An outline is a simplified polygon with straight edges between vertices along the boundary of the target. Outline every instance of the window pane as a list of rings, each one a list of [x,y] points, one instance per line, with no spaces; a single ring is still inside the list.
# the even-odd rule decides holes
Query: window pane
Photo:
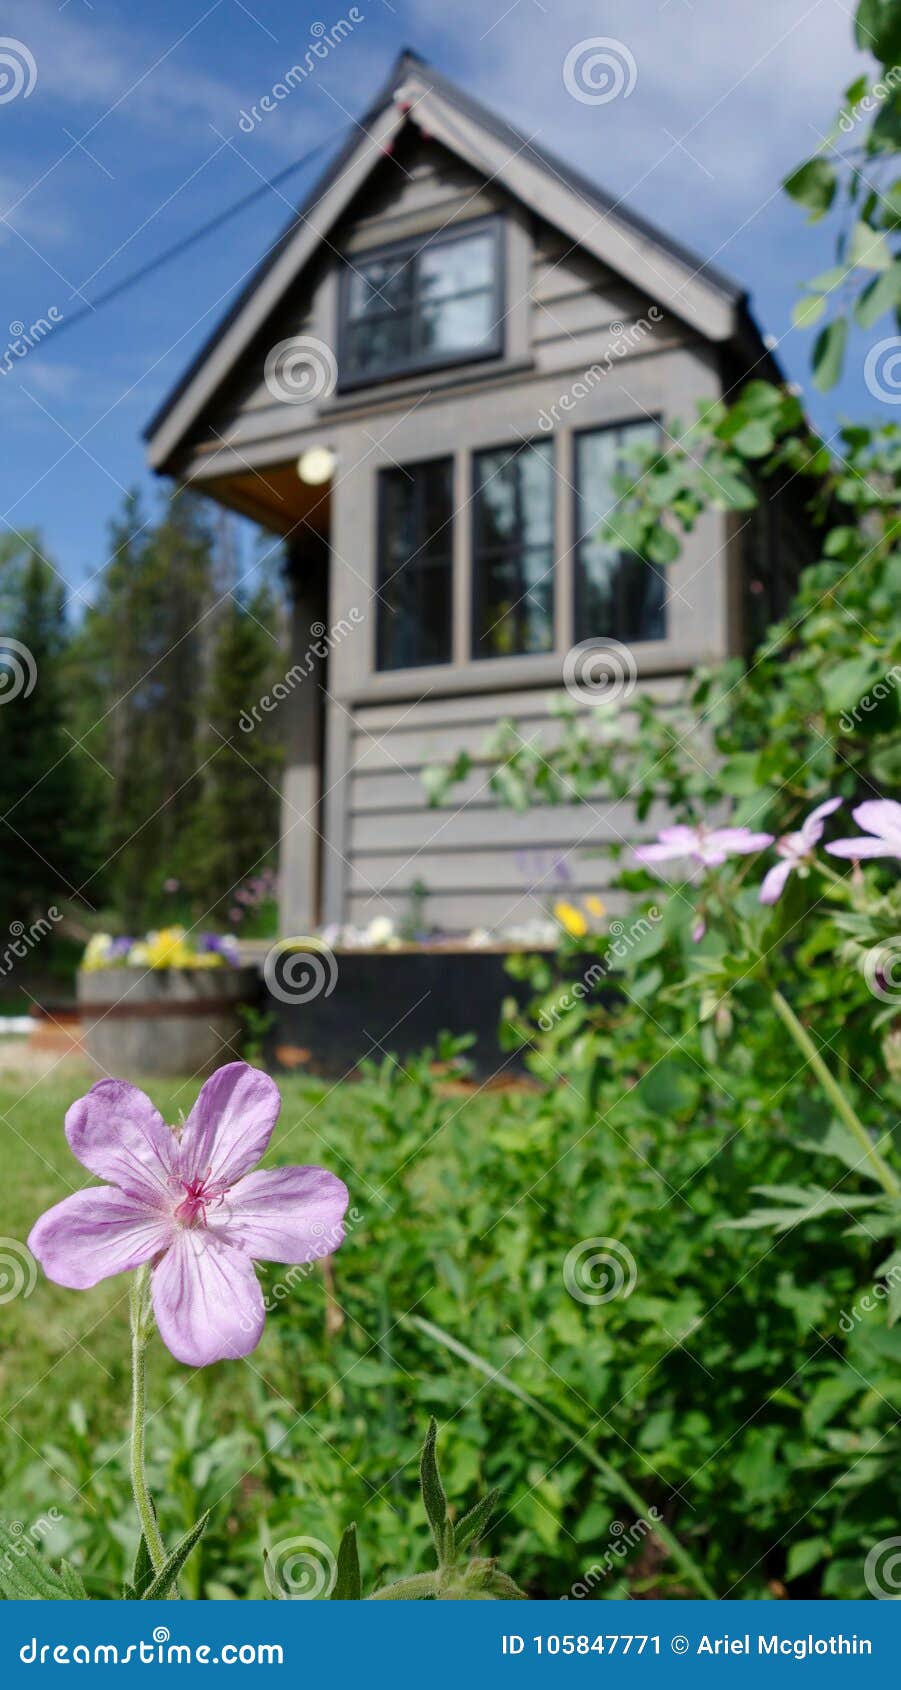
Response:
[[[349,287],[349,316],[353,321],[371,315],[387,314],[397,310],[409,308],[411,293],[412,267],[409,259],[395,257],[354,264]]]
[[[430,300],[481,289],[490,289],[493,283],[495,246],[494,234],[485,232],[478,235],[462,238],[424,249],[419,258],[419,287],[421,298]]]
[[[615,508],[617,497],[612,481],[632,447],[650,444],[659,436],[656,424],[649,422],[613,429],[604,429],[576,436],[576,532],[579,540],[576,561],[576,640],[607,636],[627,641],[665,638],[666,626],[666,574],[633,553],[623,551],[613,539],[599,537],[599,525]]]
[[[409,359],[411,351],[412,320],[410,316],[399,316],[355,324],[349,329],[347,338],[349,365],[353,373],[363,373],[391,366]]]
[[[475,620],[474,655],[478,657],[509,655],[545,651],[553,649],[554,565],[553,531],[554,513],[554,480],[552,443],[544,441],[514,451],[504,449],[478,454],[475,460],[474,571]]]
[[[420,350],[455,352],[469,348],[476,349],[490,341],[494,330],[495,314],[493,293],[484,293],[444,301],[424,302],[421,308]]]
[[[378,668],[393,669],[448,662],[452,654],[452,543],[453,487],[452,460],[444,459],[381,473],[379,569],[380,594],[378,614]]]

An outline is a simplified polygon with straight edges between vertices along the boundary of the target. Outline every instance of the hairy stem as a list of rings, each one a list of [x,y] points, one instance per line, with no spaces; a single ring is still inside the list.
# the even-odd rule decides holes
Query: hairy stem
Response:
[[[773,987],[771,997],[777,1013],[808,1062],[834,1106],[837,1114],[860,1144],[875,1176],[886,1193],[892,1197],[901,1196],[901,1183],[882,1157],[868,1132],[824,1061],[812,1038],[780,991]]]
[[[147,1487],[145,1468],[146,1371],[145,1361],[149,1321],[147,1292],[148,1278],[147,1268],[139,1268],[135,1274],[132,1284],[130,1300],[131,1320],[132,1362],[131,1478],[134,1497],[146,1545],[155,1570],[160,1571],[165,1563],[166,1554]]]

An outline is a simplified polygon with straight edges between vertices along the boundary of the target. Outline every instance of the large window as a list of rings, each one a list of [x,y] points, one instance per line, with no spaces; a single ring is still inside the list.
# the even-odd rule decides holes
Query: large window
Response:
[[[618,545],[616,539],[599,536],[601,521],[614,512],[617,499],[612,477],[623,468],[626,455],[631,448],[652,443],[658,436],[657,426],[651,421],[578,433],[575,438],[575,631],[577,640],[608,636],[626,642],[663,639],[666,631],[666,572]]]
[[[392,246],[353,261],[343,278],[341,358],[341,384],[346,386],[402,374],[416,369],[498,354],[502,349],[502,309],[499,223],[495,220],[461,231]]]
[[[478,453],[474,459],[473,562],[474,623],[473,657],[482,658],[551,651],[554,644],[554,470],[552,442],[542,440],[511,451],[510,446]]]
[[[453,461],[443,458],[381,472],[379,482],[379,581],[377,667],[386,670],[449,662],[452,654],[452,589]]]

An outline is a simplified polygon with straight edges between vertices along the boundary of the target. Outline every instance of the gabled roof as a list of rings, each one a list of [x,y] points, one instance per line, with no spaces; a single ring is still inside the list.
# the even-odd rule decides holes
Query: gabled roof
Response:
[[[339,218],[406,125],[414,124],[564,233],[709,340],[746,342],[750,324],[758,351],[766,356],[748,315],[746,293],[737,282],[611,198],[586,177],[538,145],[408,50],[403,50],[368,112],[356,124],[347,140],[151,420],[145,432],[151,465],[163,471],[198,417]]]

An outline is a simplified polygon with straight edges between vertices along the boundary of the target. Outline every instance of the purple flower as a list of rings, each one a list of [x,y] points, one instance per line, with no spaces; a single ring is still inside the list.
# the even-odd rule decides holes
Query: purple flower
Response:
[[[634,855],[642,864],[647,865],[679,858],[690,858],[706,866],[720,866],[729,856],[749,854],[772,843],[774,837],[767,833],[753,833],[744,827],[732,827],[708,829],[702,825],[695,826],[677,825],[661,830],[657,842],[634,848]]]
[[[240,963],[240,951],[238,942],[233,935],[222,935],[212,932],[207,932],[200,935],[198,944],[198,948],[201,953],[219,955],[226,961],[236,966]]]
[[[780,837],[776,842],[776,852],[783,859],[769,870],[762,883],[759,895],[760,902],[772,905],[779,899],[792,872],[806,867],[813,857],[814,851],[822,836],[826,818],[840,806],[842,799],[837,797],[826,801],[813,810],[801,825],[798,831]]]
[[[120,936],[112,939],[109,951],[109,960],[118,960],[127,957],[134,943],[133,938],[125,936]]]
[[[893,800],[879,799],[864,801],[853,810],[853,818],[865,832],[856,838],[835,840],[825,848],[829,853],[840,857],[857,859],[881,857],[893,857],[901,859],[901,804]]]
[[[268,1075],[237,1061],[222,1067],[205,1083],[178,1138],[143,1092],[122,1080],[103,1079],[69,1109],[64,1126],[71,1150],[89,1171],[110,1184],[80,1189],[47,1211],[32,1228],[28,1246],[51,1280],[73,1289],[85,1289],[110,1276],[152,1262],[152,1297],[156,1322],[163,1341],[179,1361],[196,1367],[249,1354],[261,1339],[265,1305],[254,1268],[255,1259],[300,1265],[329,1254],[341,1244],[348,1191],[341,1180],[323,1168],[289,1166],[249,1172],[267,1148],[280,1108],[279,1090]]]

